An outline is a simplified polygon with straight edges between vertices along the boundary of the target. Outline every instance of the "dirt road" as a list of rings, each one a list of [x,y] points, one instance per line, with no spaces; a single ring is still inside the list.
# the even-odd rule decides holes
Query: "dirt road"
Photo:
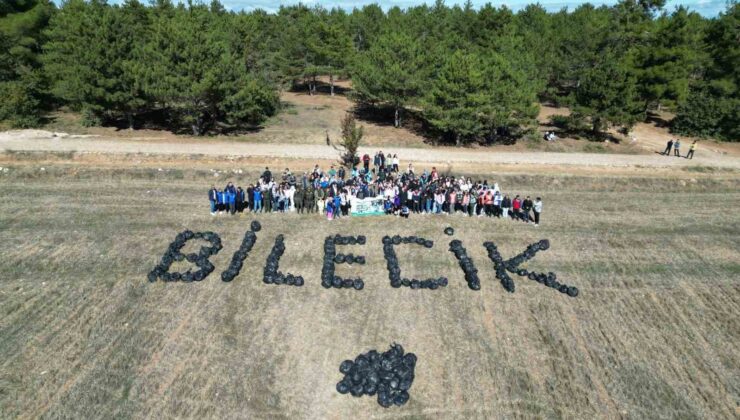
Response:
[[[312,144],[262,144],[235,142],[185,139],[181,140],[131,139],[119,139],[99,137],[69,136],[54,136],[48,132],[36,130],[0,132],[0,150],[110,153],[117,154],[139,153],[173,155],[246,156],[327,159],[337,158],[338,151],[329,146]],[[654,154],[646,155],[528,152],[503,152],[480,149],[462,149],[443,147],[434,149],[384,148],[384,152],[398,154],[401,158],[401,163],[404,167],[409,161],[431,163],[463,163],[468,162],[500,164],[556,165],[628,167],[632,166],[655,167],[707,166],[740,169],[740,158],[700,147],[695,158],[691,160]],[[374,154],[375,148],[361,148],[360,153]]]

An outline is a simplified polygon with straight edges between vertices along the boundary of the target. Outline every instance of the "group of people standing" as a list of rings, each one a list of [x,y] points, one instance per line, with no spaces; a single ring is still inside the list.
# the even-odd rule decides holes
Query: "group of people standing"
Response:
[[[681,143],[679,139],[669,139],[666,145],[666,148],[662,154],[666,156],[671,156],[671,152],[673,151],[673,155],[677,157],[681,157],[680,153],[680,149]],[[690,146],[685,158],[689,159],[693,159],[694,153],[697,147],[697,142],[695,139]]]
[[[251,212],[276,212],[321,213],[331,219],[350,215],[353,200],[375,197],[383,200],[383,209],[386,214],[407,217],[411,214],[460,214],[470,216],[508,218],[539,225],[543,204],[541,199],[503,193],[495,181],[482,180],[474,181],[468,177],[443,176],[434,168],[417,173],[411,162],[402,172],[397,155],[386,155],[379,151],[372,159],[366,153],[360,160],[363,166],[349,169],[332,165],[328,170],[323,170],[316,164],[313,170],[295,176],[287,167],[280,178],[275,177],[267,167],[257,181],[244,188],[229,182],[222,191],[212,186],[208,194],[212,214]]]

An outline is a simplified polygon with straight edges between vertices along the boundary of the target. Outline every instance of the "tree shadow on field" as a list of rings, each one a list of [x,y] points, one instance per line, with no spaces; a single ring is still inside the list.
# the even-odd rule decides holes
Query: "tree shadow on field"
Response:
[[[424,143],[428,144],[437,145],[444,140],[444,134],[430,127],[422,117],[415,110],[403,110],[401,118],[401,128],[405,129],[418,136],[423,138]],[[381,106],[369,104],[358,103],[351,109],[357,120],[384,127],[394,127],[395,115],[395,108],[387,106]]]
[[[656,127],[661,128],[671,128],[671,123],[667,120],[658,114],[650,111],[648,111],[646,115],[645,121],[652,124]]]
[[[192,129],[189,124],[184,122],[182,116],[168,109],[152,109],[137,114],[133,120],[133,128],[136,130],[141,129],[153,131],[163,131],[178,135],[193,135]],[[207,126],[204,136],[215,135],[236,135],[256,133],[264,129],[264,125],[235,124],[228,124],[217,120]],[[113,127],[118,131],[130,130],[130,122],[124,118],[111,118],[104,120],[102,126]]]
[[[314,95],[331,95],[331,84],[321,80],[317,80],[315,83],[315,91]],[[300,83],[294,83],[291,87],[289,91],[296,94],[309,96],[309,86],[307,81]],[[335,96],[346,96],[351,89],[341,86],[337,85],[335,81],[334,90]]]

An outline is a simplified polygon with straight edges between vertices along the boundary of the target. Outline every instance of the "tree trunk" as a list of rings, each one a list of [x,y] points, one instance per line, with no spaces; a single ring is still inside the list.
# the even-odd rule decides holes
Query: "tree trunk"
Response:
[[[400,128],[401,126],[401,116],[400,107],[397,106],[395,109],[394,121],[394,125],[396,128]]]
[[[331,96],[334,96],[334,83],[333,74],[330,74],[329,78],[330,82],[330,92]]]
[[[134,119],[133,114],[129,112],[129,113],[126,114],[128,123],[128,129],[132,131],[134,130]]]
[[[195,136],[202,136],[204,129],[203,131],[204,120],[203,118],[200,114],[198,117],[197,115],[195,122],[191,125],[194,137]]]
[[[595,136],[598,136],[601,124],[601,119],[599,118],[594,118],[592,124],[592,131]]]

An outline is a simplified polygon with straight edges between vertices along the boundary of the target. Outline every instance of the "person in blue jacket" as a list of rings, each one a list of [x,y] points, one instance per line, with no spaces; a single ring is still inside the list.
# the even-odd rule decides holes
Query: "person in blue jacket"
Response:
[[[218,197],[217,204],[217,209],[219,213],[222,213],[226,208],[226,201],[225,192],[219,190],[217,193],[217,199]]]
[[[215,215],[216,213],[216,209],[218,198],[218,190],[213,185],[209,191],[208,196],[210,205],[210,209],[211,215]]]
[[[232,215],[235,214],[236,206],[236,193],[232,185],[232,188],[230,188],[225,191],[227,204],[228,206],[228,212],[232,214]]]
[[[341,212],[337,210],[341,209],[341,198],[339,194],[337,194],[333,197],[334,209],[334,214],[335,218],[339,217]]]
[[[253,203],[254,209],[252,210],[256,213],[261,212],[262,208],[262,192],[258,185],[257,187],[254,188],[253,193]]]

